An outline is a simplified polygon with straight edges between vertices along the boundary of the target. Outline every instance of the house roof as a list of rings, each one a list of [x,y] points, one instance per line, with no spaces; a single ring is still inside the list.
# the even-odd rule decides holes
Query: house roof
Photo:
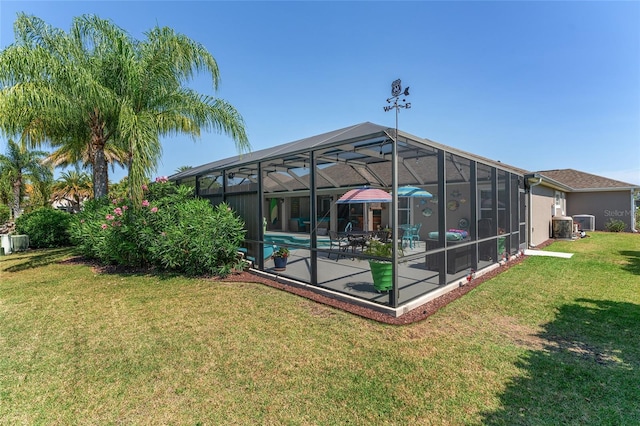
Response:
[[[568,190],[577,192],[584,191],[623,190],[640,189],[640,187],[636,185],[572,169],[557,169],[553,170],[549,170],[536,172],[535,175],[551,181],[553,183],[558,183],[567,188]]]

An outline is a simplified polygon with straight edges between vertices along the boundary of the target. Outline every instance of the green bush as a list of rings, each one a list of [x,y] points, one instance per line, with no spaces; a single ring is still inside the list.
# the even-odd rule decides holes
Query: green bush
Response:
[[[166,208],[167,212],[158,211],[157,220],[151,228],[160,231],[146,237],[150,240],[151,257],[165,269],[181,271],[189,275],[215,274],[224,276],[231,272],[233,268],[238,267],[237,249],[243,240],[244,232],[244,223],[234,215],[226,203],[213,208],[208,201],[199,199],[190,199]]]
[[[605,222],[605,228],[610,232],[621,232],[625,230],[626,226],[626,224],[621,220],[610,219],[606,224]]]
[[[23,214],[16,219],[16,234],[25,234],[29,236],[29,245],[33,248],[45,248],[66,246],[70,245],[70,234],[69,232],[72,220],[72,216],[68,213],[48,207],[42,207],[31,212]]]
[[[0,204],[0,225],[5,223],[9,221],[11,215],[11,211],[8,205],[4,204]]]
[[[73,225],[71,229],[71,243],[75,246],[78,253],[86,257],[100,259],[99,252],[107,234],[103,232],[101,226],[106,215],[110,211],[111,206],[106,198],[102,199],[97,199],[87,200],[84,204],[81,212],[73,217]]]
[[[145,188],[145,199],[140,207],[136,208],[127,200],[117,199],[110,202],[103,200],[86,203],[83,212],[77,216],[72,238],[80,253],[88,257],[98,259],[105,263],[136,267],[146,267],[153,266],[163,270],[176,271],[191,275],[226,275],[241,265],[236,253],[244,237],[244,223],[225,203],[213,208],[208,201],[194,198],[192,188],[180,186],[161,180]]]

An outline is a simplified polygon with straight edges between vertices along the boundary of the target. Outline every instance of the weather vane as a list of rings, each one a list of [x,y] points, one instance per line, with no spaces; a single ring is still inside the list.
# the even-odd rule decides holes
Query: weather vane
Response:
[[[395,109],[395,136],[392,145],[392,190],[393,194],[392,201],[392,231],[392,241],[398,241],[398,200],[397,196],[398,192],[398,168],[397,164],[398,126],[398,113],[400,108],[411,109],[411,103],[406,102],[406,99],[401,97],[409,96],[409,86],[402,90],[401,80],[398,79],[392,82],[391,91],[392,96],[386,100],[389,105],[384,106],[385,112]],[[398,250],[394,247],[392,253],[393,263],[392,261],[393,287],[389,296],[389,300],[392,306],[396,306],[399,297],[398,280],[398,270],[397,266],[398,260]],[[380,152],[382,155],[382,146]]]
[[[406,101],[403,97],[400,102],[400,96],[409,96],[409,87],[407,86],[403,92],[402,88],[401,79],[396,79],[398,80],[393,81],[391,87],[391,92],[392,96],[386,100],[388,104],[394,103],[391,105],[384,106],[384,111],[386,112],[395,109],[396,113],[395,116],[395,140],[397,143],[398,131],[398,115],[399,109],[404,108],[408,109],[411,108],[411,103]]]
[[[409,87],[407,86],[403,92],[402,88],[401,81],[402,80],[398,79],[393,81],[391,86],[392,88],[391,92],[392,96],[386,100],[390,105],[393,101],[393,105],[384,106],[384,111],[386,112],[392,109],[396,109],[396,114],[399,108],[404,108],[408,109],[411,108],[411,103],[406,101],[406,99],[402,99],[403,104],[399,104],[400,96],[409,96]]]

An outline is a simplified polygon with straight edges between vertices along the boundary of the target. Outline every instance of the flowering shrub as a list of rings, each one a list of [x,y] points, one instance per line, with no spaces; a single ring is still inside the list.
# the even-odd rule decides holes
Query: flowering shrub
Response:
[[[226,275],[240,265],[236,254],[237,248],[244,239],[244,224],[225,203],[213,208],[207,200],[193,198],[192,188],[178,186],[161,177],[144,189],[146,198],[137,209],[129,201],[120,199],[112,201],[102,200],[87,203],[83,212],[77,215],[73,235],[73,240],[83,255],[100,260],[105,263],[129,266],[153,266],[163,270],[177,271],[190,275]]]

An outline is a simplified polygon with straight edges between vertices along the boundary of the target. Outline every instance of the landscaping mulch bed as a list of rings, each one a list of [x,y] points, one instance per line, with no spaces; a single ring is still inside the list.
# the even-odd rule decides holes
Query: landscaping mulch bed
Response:
[[[444,306],[466,294],[484,282],[492,278],[524,260],[527,256],[521,256],[493,270],[450,292],[428,302],[406,313],[399,317],[395,317],[383,312],[341,300],[301,287],[280,282],[261,275],[257,275],[247,271],[230,275],[220,281],[235,282],[250,282],[259,283],[283,290],[320,303],[330,306],[370,319],[387,324],[402,325],[414,323],[425,319]],[[545,247],[555,240],[549,240],[537,246],[538,249]]]
[[[400,325],[409,324],[423,320],[451,302],[459,298],[486,281],[494,277],[498,274],[523,261],[524,255],[493,270],[450,292],[428,302],[398,317],[370,308],[331,297],[309,289],[277,281],[264,276],[255,274],[247,271],[232,274],[220,280],[227,282],[246,282],[263,284],[330,306],[373,320],[387,324]]]

